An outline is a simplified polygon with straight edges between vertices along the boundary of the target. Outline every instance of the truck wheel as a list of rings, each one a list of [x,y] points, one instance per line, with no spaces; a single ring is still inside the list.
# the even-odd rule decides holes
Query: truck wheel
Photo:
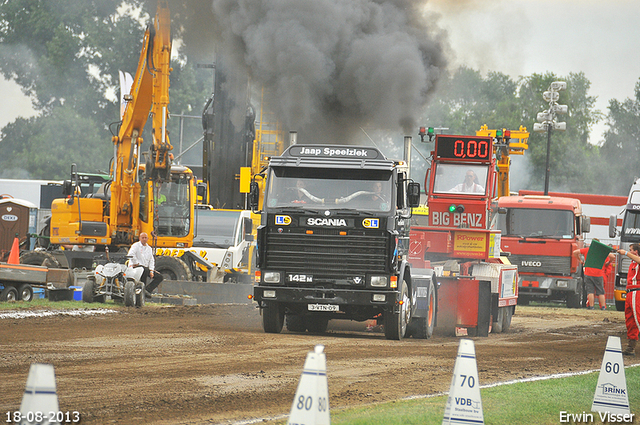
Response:
[[[29,284],[23,284],[18,287],[17,293],[18,291],[18,300],[29,302],[33,300],[33,289],[31,285]]]
[[[319,316],[310,315],[304,317],[304,322],[309,333],[316,334],[321,334],[326,332],[328,325],[329,319],[325,317]]]
[[[513,313],[513,306],[506,306],[504,307],[498,307],[498,311],[493,323],[491,331],[493,333],[503,333],[507,332],[510,326]]]
[[[400,312],[396,313],[392,311],[386,311],[383,316],[384,320],[385,339],[400,340],[404,338],[406,334],[407,327],[411,320],[411,302],[407,283],[403,279],[401,290],[401,297],[402,303],[400,306]]]
[[[129,280],[127,280],[124,286],[124,304],[126,307],[130,307],[135,306],[135,285],[133,281]]]
[[[16,288],[12,286],[6,286],[0,293],[0,301],[7,302],[12,302],[17,300],[18,298],[18,292]]]
[[[515,306],[507,306],[509,307],[503,307],[504,311],[502,325],[502,331],[503,333],[508,332],[508,331],[510,327],[512,317],[514,312]]]
[[[577,286],[577,293],[571,293],[567,294],[566,299],[566,306],[569,308],[580,308],[583,306],[584,290],[584,286],[582,282],[579,282]]]
[[[155,262],[155,270],[163,275],[165,279],[169,280],[188,281],[192,281],[192,274],[185,262],[176,257],[166,256],[157,256]]]
[[[415,338],[420,339],[429,339],[433,334],[435,325],[436,309],[436,296],[433,281],[431,281],[428,288],[428,312],[427,317],[414,317],[411,322],[408,328],[407,334],[409,334]]]
[[[266,333],[280,333],[282,330],[284,322],[284,308],[280,306],[280,304],[273,302],[265,302],[266,306],[262,308],[263,328]]]
[[[625,309],[625,301],[620,301],[616,300],[615,302],[615,306],[617,311],[624,311]]]
[[[139,308],[143,307],[145,304],[145,298],[144,285],[141,283],[139,283],[137,288],[135,290],[135,305],[138,309]]]
[[[90,303],[94,302],[94,296],[95,280],[91,279],[87,279],[87,280],[84,285],[82,291],[82,298],[83,302]]]
[[[43,251],[30,251],[23,254],[20,258],[20,263],[24,264],[40,266],[45,266],[53,268],[61,268],[61,266],[57,259],[49,252]]]
[[[305,322],[302,316],[293,314],[287,314],[285,317],[285,322],[287,330],[291,332],[305,332],[306,330]]]

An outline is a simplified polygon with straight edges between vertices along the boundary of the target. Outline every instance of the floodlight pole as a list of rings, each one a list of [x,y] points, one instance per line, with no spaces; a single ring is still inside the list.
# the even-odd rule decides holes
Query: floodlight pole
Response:
[[[545,176],[544,195],[547,196],[549,191],[550,171],[550,152],[551,132],[552,128],[562,130],[566,130],[566,123],[557,123],[555,120],[557,113],[566,113],[568,109],[566,105],[558,105],[559,94],[558,92],[566,89],[566,82],[552,82],[547,90],[543,94],[543,99],[549,102],[549,109],[537,114],[537,119],[541,123],[534,123],[533,130],[539,132],[547,131],[547,142],[546,165]]]
[[[550,153],[551,131],[552,126],[550,122],[547,126],[547,141],[546,164],[545,182],[544,191],[544,196],[547,196],[549,191],[550,168]]]

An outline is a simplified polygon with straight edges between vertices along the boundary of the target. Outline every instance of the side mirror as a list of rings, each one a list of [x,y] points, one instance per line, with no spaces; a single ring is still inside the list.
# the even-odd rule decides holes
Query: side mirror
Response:
[[[409,182],[407,189],[407,194],[408,206],[412,208],[420,206],[420,184],[416,182]]]
[[[252,242],[254,239],[252,232],[253,228],[253,220],[250,218],[246,217],[243,219],[244,239],[249,242]]]
[[[259,203],[259,187],[258,183],[254,181],[250,183],[249,202],[249,204],[252,210],[257,210]]]
[[[591,225],[590,217],[586,216],[581,216],[582,224],[581,222],[582,233],[589,233],[590,231],[590,223]]]
[[[62,193],[64,197],[69,196],[74,194],[73,189],[73,185],[72,181],[68,180],[64,180],[63,184],[62,185]]]
[[[204,204],[208,204],[207,195],[207,185],[203,183],[199,183],[198,185],[197,183],[197,197],[198,203]]]
[[[609,232],[609,237],[614,239],[617,235],[617,216],[615,215],[611,215],[609,219],[609,224],[608,228]]]

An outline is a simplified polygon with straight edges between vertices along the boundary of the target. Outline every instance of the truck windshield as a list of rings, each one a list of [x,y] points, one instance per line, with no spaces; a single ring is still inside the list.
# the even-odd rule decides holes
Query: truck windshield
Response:
[[[622,228],[621,238],[627,241],[631,240],[636,241],[640,240],[640,211],[627,210],[624,217]]]
[[[283,168],[274,168],[270,170],[268,186],[265,195],[265,204],[267,208],[284,208],[288,207],[306,210],[331,209],[355,209],[353,210],[389,212],[394,204],[395,189],[391,183],[391,171],[367,170],[359,170]]]
[[[235,233],[240,215],[240,211],[230,211],[214,210],[196,209],[197,219],[197,223],[196,234],[194,238],[194,246],[222,248],[226,249],[235,245],[234,237],[236,237]]]
[[[546,238],[563,238],[572,239],[574,236],[574,223],[572,211],[562,210],[540,209],[530,209],[508,208],[506,214],[498,214],[497,221],[497,228],[501,231],[503,236],[531,237]]]
[[[182,237],[188,235],[190,224],[190,190],[189,180],[185,175],[181,174],[172,176],[172,181],[160,184],[157,201],[158,209],[158,236],[178,236]]]
[[[474,165],[443,163],[437,163],[435,171],[434,184],[433,193],[463,193],[473,195],[481,196],[486,194],[488,169],[489,165]]]

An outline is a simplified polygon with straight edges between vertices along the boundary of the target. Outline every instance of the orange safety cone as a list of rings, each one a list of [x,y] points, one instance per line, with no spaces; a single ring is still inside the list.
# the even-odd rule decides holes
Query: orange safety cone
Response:
[[[20,264],[19,259],[19,254],[20,250],[19,245],[19,240],[17,236],[14,239],[13,243],[7,263],[10,264]]]

